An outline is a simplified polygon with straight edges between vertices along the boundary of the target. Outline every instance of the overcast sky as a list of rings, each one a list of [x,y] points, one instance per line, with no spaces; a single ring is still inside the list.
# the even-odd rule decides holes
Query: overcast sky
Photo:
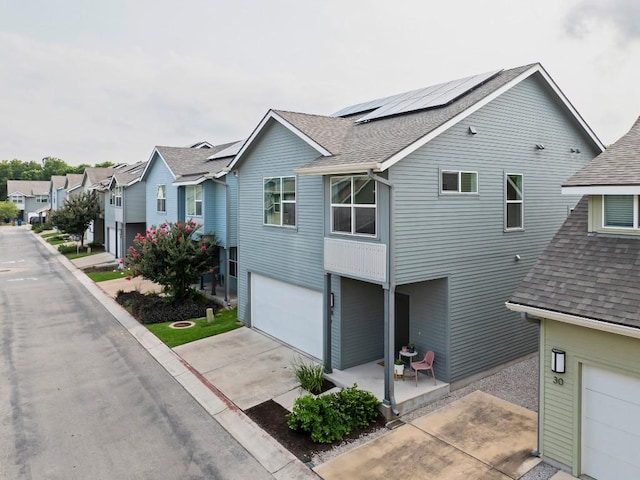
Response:
[[[483,72],[540,62],[604,143],[612,143],[625,133],[640,114],[640,0],[463,0],[434,1],[420,0],[224,0],[111,0],[104,2],[73,0],[0,0],[0,160],[18,158],[27,162],[55,155],[70,164],[146,161],[155,145],[182,146],[202,140],[221,144],[248,136],[269,108],[330,115],[344,106]]]

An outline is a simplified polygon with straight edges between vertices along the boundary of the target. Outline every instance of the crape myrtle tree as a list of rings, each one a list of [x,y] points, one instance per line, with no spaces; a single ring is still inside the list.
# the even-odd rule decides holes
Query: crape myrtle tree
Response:
[[[49,222],[63,232],[79,236],[80,240],[80,248],[83,247],[85,233],[91,222],[97,218],[101,212],[100,204],[96,192],[85,192],[65,198],[63,207],[49,213]]]
[[[207,235],[197,240],[193,237],[201,226],[192,220],[187,222],[165,223],[157,227],[153,226],[147,230],[145,235],[139,234],[134,238],[133,245],[129,247],[124,263],[126,267],[132,269],[134,275],[140,275],[161,285],[166,293],[171,297],[172,301],[179,301],[189,297],[191,293],[191,285],[196,284],[201,276],[210,271],[217,262],[218,247],[218,240],[215,234]]]

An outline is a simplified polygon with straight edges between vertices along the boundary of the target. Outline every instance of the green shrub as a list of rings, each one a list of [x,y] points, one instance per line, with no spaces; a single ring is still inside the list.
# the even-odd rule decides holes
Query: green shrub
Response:
[[[187,298],[180,301],[172,301],[172,299],[167,297],[162,297],[156,294],[145,294],[135,291],[127,292],[119,291],[115,299],[120,304],[126,308],[140,323],[145,324],[180,321],[196,318],[205,317],[207,308],[213,308],[215,313],[220,307],[212,301],[195,298]]]
[[[350,388],[341,390],[337,393],[331,393],[317,397],[310,395],[303,396],[296,400],[292,411],[287,417],[287,421],[289,428],[309,433],[313,441],[319,443],[330,443],[341,440],[345,435],[358,428],[365,428],[376,419],[379,414],[377,408],[379,403],[375,396],[368,392],[357,389],[357,384]]]
[[[78,249],[78,245],[59,245],[58,247],[58,251],[62,254],[64,255],[73,253],[77,253]]]
[[[322,366],[313,362],[305,363],[303,359],[299,357],[296,361],[292,363],[292,367],[299,383],[301,384],[302,388],[314,394],[318,394],[321,392],[324,378]]]

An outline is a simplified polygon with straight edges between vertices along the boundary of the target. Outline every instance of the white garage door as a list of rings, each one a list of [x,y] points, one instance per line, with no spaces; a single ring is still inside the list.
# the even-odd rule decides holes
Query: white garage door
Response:
[[[620,479],[640,479],[640,379],[595,367],[583,366],[582,425],[582,473],[599,480]]]
[[[323,293],[276,280],[256,274],[251,274],[251,318],[252,326],[292,346],[322,360],[323,343],[322,320],[322,305]]]
[[[116,230],[112,228],[108,228],[108,252],[114,255],[116,255]]]

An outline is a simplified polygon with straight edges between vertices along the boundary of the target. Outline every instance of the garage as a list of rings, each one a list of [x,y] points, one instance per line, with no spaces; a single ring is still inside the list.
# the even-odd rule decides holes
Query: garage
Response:
[[[114,255],[115,257],[116,253],[116,230],[113,228],[108,228],[108,252]]]
[[[256,274],[251,274],[251,320],[252,326],[318,359],[322,359],[323,346],[322,315],[323,293]]]
[[[601,480],[629,478],[640,478],[640,378],[586,365],[582,369],[582,473]]]

